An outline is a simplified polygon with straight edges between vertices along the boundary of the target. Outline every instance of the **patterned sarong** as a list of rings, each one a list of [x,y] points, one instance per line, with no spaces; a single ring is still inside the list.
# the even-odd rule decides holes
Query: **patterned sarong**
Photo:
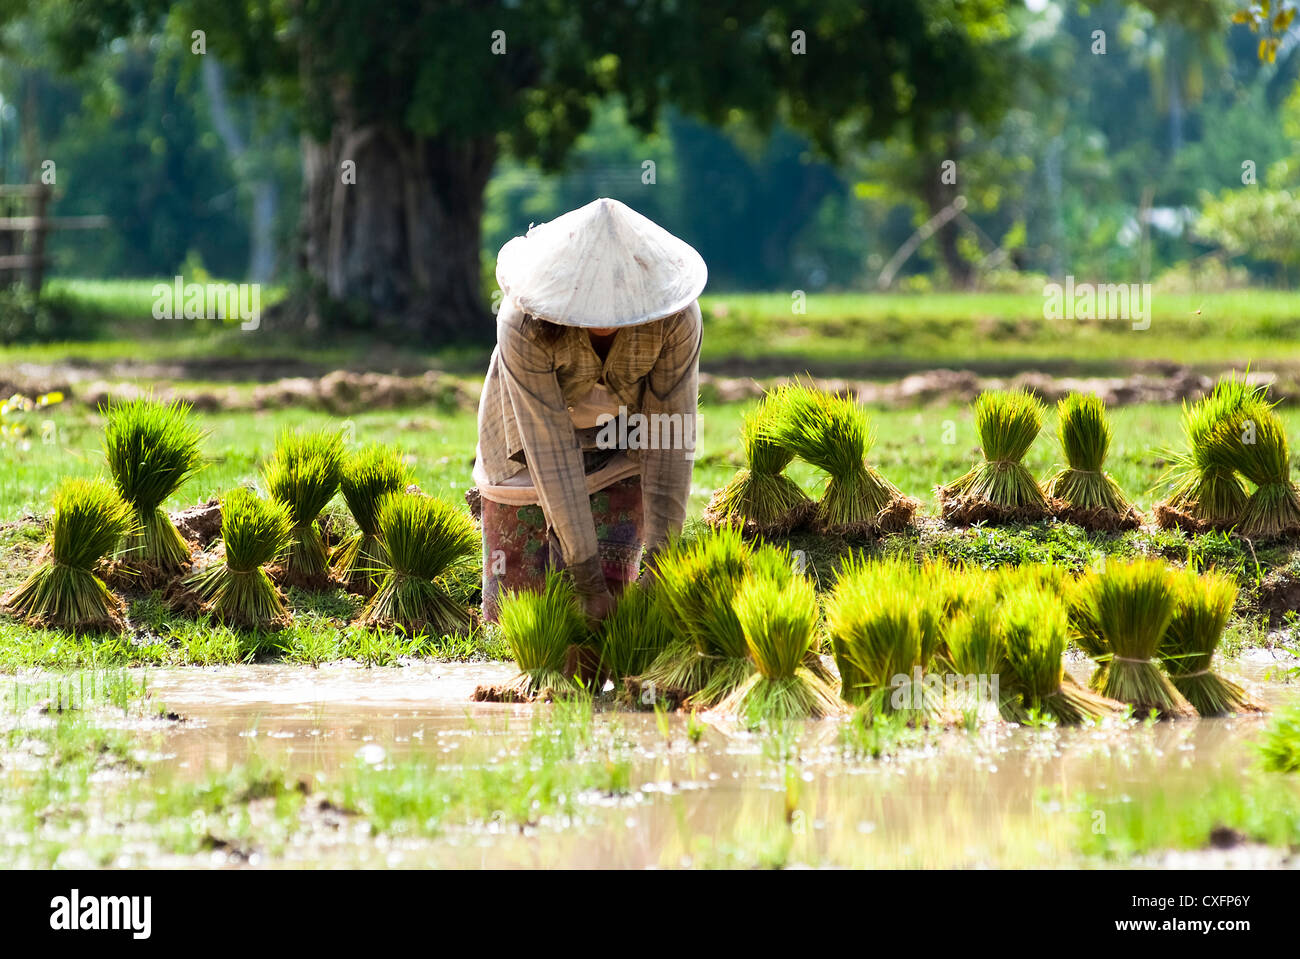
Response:
[[[550,535],[540,504],[517,506],[495,502],[484,497],[481,501],[481,521],[484,547],[483,562],[482,616],[485,622],[496,622],[501,590],[541,589],[549,565],[562,570],[564,563],[554,537]],[[604,574],[612,592],[616,595],[639,575],[642,547],[643,523],[641,482],[638,475],[618,481],[589,496]]]

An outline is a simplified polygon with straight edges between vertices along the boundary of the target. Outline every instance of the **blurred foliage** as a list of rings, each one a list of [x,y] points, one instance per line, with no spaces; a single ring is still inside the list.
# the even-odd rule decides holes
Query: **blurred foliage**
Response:
[[[491,138],[503,149],[482,212],[484,284],[490,291],[496,250],[511,236],[599,195],[622,199],[696,245],[708,260],[711,289],[871,289],[882,266],[915,229],[959,193],[969,201],[963,218],[921,245],[899,273],[898,289],[921,290],[971,282],[983,289],[1020,289],[1045,273],[1141,280],[1194,261],[1219,246],[1242,257],[1256,279],[1285,280],[1289,181],[1242,188],[1242,165],[1300,170],[1295,96],[1300,44],[1279,44],[1261,58],[1260,41],[1291,29],[1295,4],[1205,0],[1035,4],[805,0],[781,4],[742,0],[712,4],[555,0],[524,4],[243,0],[12,0],[0,6],[0,89],[11,116],[0,110],[0,166],[9,180],[32,179],[42,157],[58,160],[59,213],[106,213],[113,230],[52,235],[57,273],[167,277],[189,261],[219,276],[241,278],[249,255],[250,183],[272,177],[283,201],[275,227],[282,269],[293,262],[300,171],[297,132],[327,137],[342,111],[439,141]],[[215,130],[190,46],[196,28],[237,87],[236,116],[256,145],[242,161],[233,161]],[[483,64],[496,30],[503,31],[507,54]],[[954,161],[957,182],[937,190],[941,165]],[[807,55],[789,52],[795,30],[806,31]],[[1106,53],[1093,52],[1097,30],[1105,32]],[[1268,228],[1245,237],[1256,214]],[[1217,276],[1192,267],[1184,280]]]

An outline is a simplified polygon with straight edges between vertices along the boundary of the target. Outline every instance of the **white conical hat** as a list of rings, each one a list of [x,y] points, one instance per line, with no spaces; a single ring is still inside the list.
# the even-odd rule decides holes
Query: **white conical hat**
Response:
[[[659,319],[680,312],[698,298],[707,281],[707,268],[697,250],[619,201],[603,198],[530,229],[526,235],[510,240],[498,254],[496,276],[503,293],[513,298],[522,311],[559,324],[583,327],[624,327]]]

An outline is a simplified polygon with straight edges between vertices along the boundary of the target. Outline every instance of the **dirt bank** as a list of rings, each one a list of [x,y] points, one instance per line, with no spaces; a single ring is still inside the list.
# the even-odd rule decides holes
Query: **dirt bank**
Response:
[[[366,410],[435,405],[445,409],[473,410],[477,404],[480,380],[433,370],[412,374],[336,370],[317,375],[294,375],[245,386],[176,386],[144,376],[120,379],[84,376],[84,370],[63,366],[40,367],[25,365],[0,371],[0,397],[20,392],[32,395],[59,389],[72,401],[94,407],[108,400],[134,397],[150,391],[161,399],[182,398],[203,412],[260,410],[299,407],[343,416]],[[1040,372],[1025,372],[1006,377],[981,376],[970,370],[939,369],[913,373],[896,379],[811,378],[822,389],[852,394],[866,404],[904,407],[971,402],[982,390],[1024,386],[1051,403],[1071,390],[1097,394],[1111,407],[1142,403],[1168,403],[1199,398],[1213,385],[1214,377],[1186,366],[1167,366],[1125,376],[1095,377],[1055,376]],[[790,376],[730,376],[704,371],[700,377],[700,392],[707,402],[735,402],[756,398],[771,385],[790,381]],[[1300,382],[1291,374],[1255,371],[1248,378],[1270,386],[1276,399],[1290,403],[1300,397]]]

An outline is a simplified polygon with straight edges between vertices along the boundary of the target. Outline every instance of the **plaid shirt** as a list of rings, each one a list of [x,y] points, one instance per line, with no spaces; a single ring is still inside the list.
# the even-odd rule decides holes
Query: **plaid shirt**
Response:
[[[569,413],[600,381],[631,414],[677,414],[694,432],[698,400],[698,364],[701,340],[701,314],[697,303],[669,318],[617,330],[603,365],[584,328],[560,326],[554,338],[542,336],[541,322],[524,313],[507,296],[497,316],[498,345],[493,353],[479,406],[476,474],[497,485],[527,466],[549,526],[554,530],[567,565],[583,562],[597,555],[597,537],[585,483],[583,448],[594,446],[595,430],[576,430]],[[640,460],[646,547],[657,547],[683,526],[690,487],[694,449],[631,449],[627,452]]]

